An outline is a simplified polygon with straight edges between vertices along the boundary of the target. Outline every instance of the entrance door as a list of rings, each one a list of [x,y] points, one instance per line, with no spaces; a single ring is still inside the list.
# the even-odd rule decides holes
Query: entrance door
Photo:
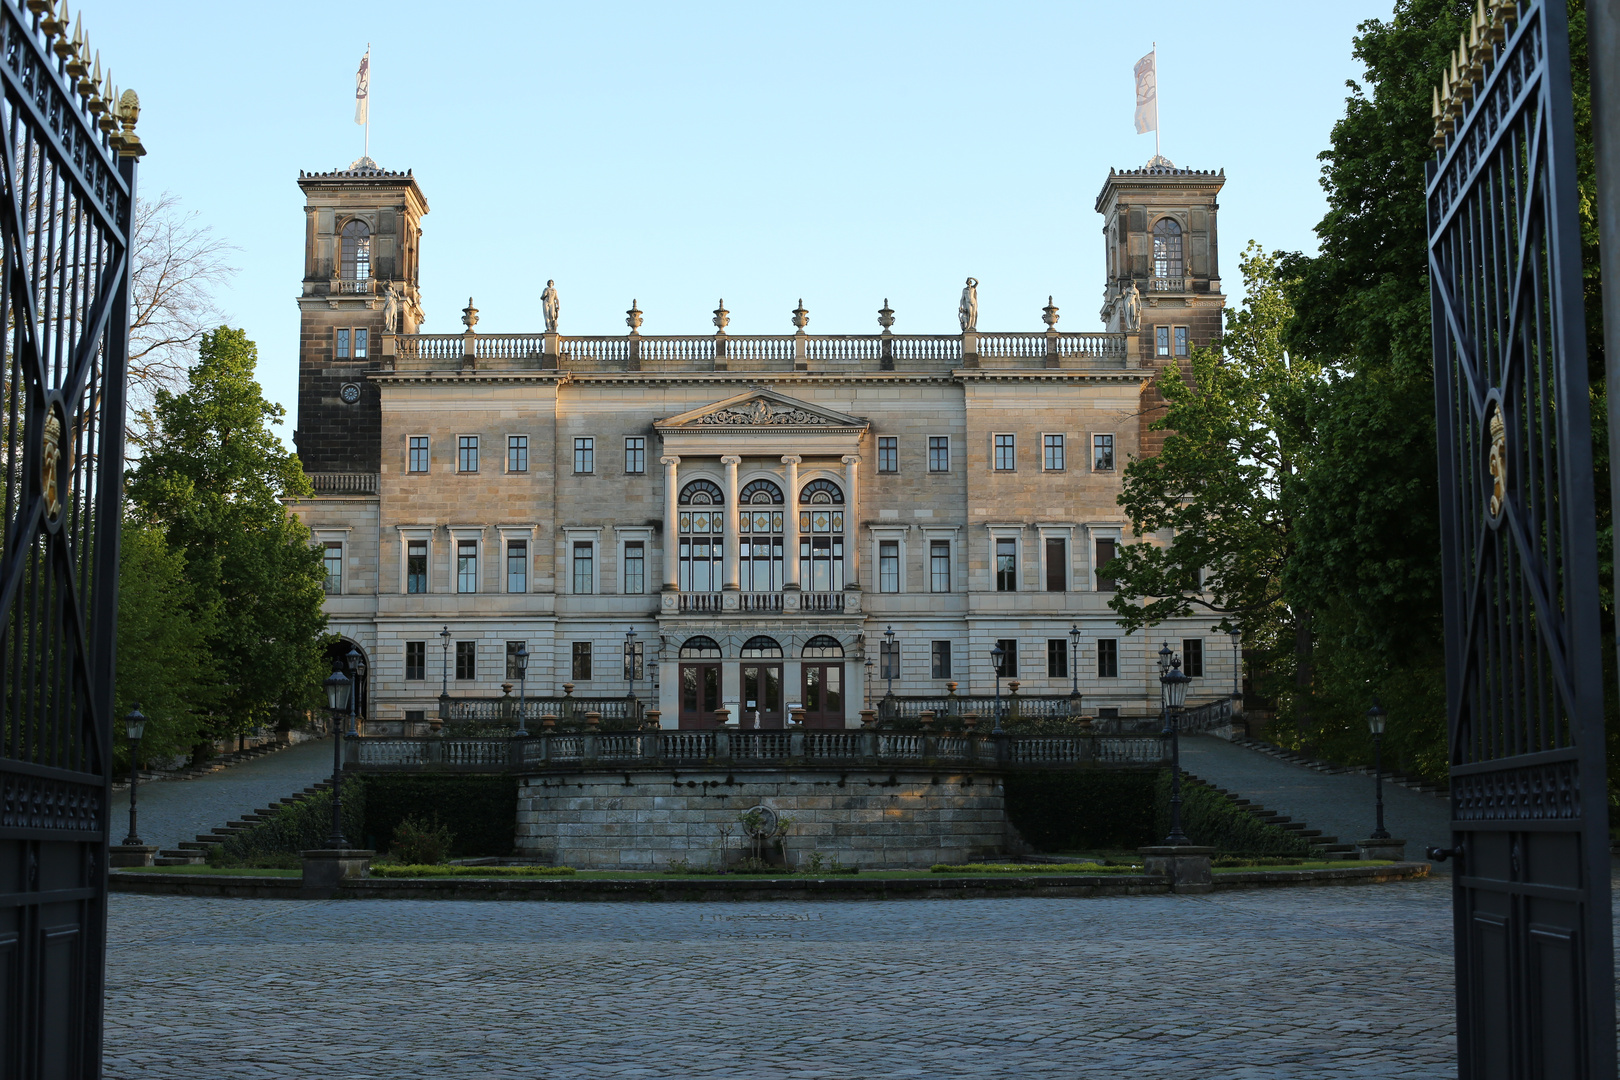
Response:
[[[750,664],[745,662],[741,667],[742,683],[742,716],[739,723],[740,729],[752,729],[755,725],[755,712],[759,729],[781,729],[786,725],[782,699],[782,666],[778,664]]]
[[[802,664],[803,680],[803,699],[806,728],[840,729],[845,728],[843,680],[843,662],[821,663],[806,662]]]
[[[678,723],[680,729],[699,729],[716,727],[718,722],[717,712],[721,706],[721,665],[717,663],[680,663],[679,670],[681,696]]]

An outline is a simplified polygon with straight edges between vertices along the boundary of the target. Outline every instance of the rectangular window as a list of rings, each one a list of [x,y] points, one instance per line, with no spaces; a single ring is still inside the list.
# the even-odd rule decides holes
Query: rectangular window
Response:
[[[1047,639],[1047,672],[1049,678],[1068,678],[1068,639]]]
[[[458,438],[458,471],[465,473],[477,472],[479,467],[479,437],[463,435]]]
[[[630,437],[625,439],[625,473],[631,475],[641,475],[645,474],[646,463],[645,458],[645,437]]]
[[[1015,436],[1011,434],[998,434],[993,436],[994,442],[994,470],[999,471],[1013,471],[1015,466]]]
[[[343,546],[342,542],[327,542],[324,547],[325,591],[330,594],[342,594]]]
[[[1048,537],[1045,542],[1045,589],[1050,592],[1062,592],[1067,591],[1068,568],[1067,539],[1059,537]]]
[[[884,593],[898,593],[900,589],[900,562],[898,541],[879,541],[879,592]]]
[[[428,542],[424,541],[407,541],[407,565],[406,569],[407,581],[406,593],[425,593],[429,590],[427,586]]]
[[[1094,462],[1094,470],[1101,471],[1110,471],[1115,468],[1114,445],[1114,436],[1110,434],[1095,434],[1093,438]]]
[[[900,642],[884,640],[880,643],[880,661],[878,677],[883,680],[900,679]]]
[[[1066,458],[1065,436],[1061,434],[1045,434],[1043,438],[1043,466],[1046,471],[1064,471]]]
[[[572,653],[571,676],[574,681],[590,681],[592,677],[592,642],[572,642]]]
[[[474,540],[459,540],[457,544],[456,589],[458,593],[477,593],[478,573],[478,542]]]
[[[413,681],[424,680],[426,676],[425,671],[426,641],[406,641],[405,646],[405,679]]]
[[[995,571],[996,591],[1017,591],[1017,540],[1013,538],[999,538],[995,539]]]
[[[950,471],[949,436],[930,436],[928,440],[929,456],[929,472],[945,473]]]
[[[454,678],[458,680],[472,680],[476,678],[476,641],[456,641],[455,646],[455,671]]]
[[[408,471],[412,473],[427,473],[429,469],[429,437],[409,437]]]
[[[947,640],[936,640],[931,642],[931,678],[936,679],[948,679],[952,678],[951,669],[951,642]]]
[[[1170,328],[1165,326],[1155,327],[1156,355],[1162,357],[1170,357]]]
[[[505,641],[505,680],[516,683],[521,677],[517,664],[517,654],[519,650],[525,648],[526,643],[522,641]]]
[[[336,329],[335,336],[334,354],[336,359],[348,359],[350,355],[350,329]]]
[[[1114,678],[1118,676],[1118,658],[1117,639],[1097,639],[1097,676],[1104,678]]]
[[[354,332],[354,358],[363,360],[368,354],[368,330],[364,328],[357,328]]]
[[[932,540],[930,544],[930,588],[933,593],[951,592],[951,573],[950,542],[945,540]]]
[[[639,594],[645,592],[645,543],[641,541],[629,541],[624,544],[624,592],[628,594]]]
[[[1179,326],[1174,328],[1174,354],[1178,357],[1188,357],[1190,353],[1189,327]]]
[[[576,541],[573,545],[573,557],[572,562],[574,594],[589,594],[594,592],[594,544],[589,541]]]
[[[521,473],[528,471],[528,440],[526,436],[513,435],[508,437],[507,471],[513,473]]]
[[[1203,644],[1202,639],[1183,639],[1182,646],[1183,672],[1186,676],[1195,678],[1203,676]]]
[[[1018,678],[1018,641],[1011,639],[998,639],[996,644],[1002,651],[999,673],[1003,678]]]
[[[574,444],[573,473],[578,474],[594,474],[594,438],[575,438]]]
[[[1095,562],[1097,591],[1112,591],[1116,589],[1116,580],[1106,573],[1108,566],[1117,556],[1117,540],[1110,538],[1101,538],[1096,541],[1095,549],[1096,553]]]
[[[507,542],[507,592],[512,593],[527,593],[528,548],[527,541],[513,540]]]
[[[898,450],[896,437],[879,437],[877,441],[878,459],[877,472],[882,473],[898,473]]]

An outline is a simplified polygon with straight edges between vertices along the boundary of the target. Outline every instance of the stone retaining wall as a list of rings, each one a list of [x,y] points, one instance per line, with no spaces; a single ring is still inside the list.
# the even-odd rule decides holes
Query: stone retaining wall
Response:
[[[782,840],[782,857],[791,867],[804,867],[814,851],[860,868],[916,868],[1001,855],[1009,841],[1000,777],[919,770],[712,770],[636,772],[533,776],[520,782],[516,846],[520,856],[583,869],[659,870],[682,858],[696,867],[730,863],[752,851],[738,817],[751,808],[762,805],[793,821]]]

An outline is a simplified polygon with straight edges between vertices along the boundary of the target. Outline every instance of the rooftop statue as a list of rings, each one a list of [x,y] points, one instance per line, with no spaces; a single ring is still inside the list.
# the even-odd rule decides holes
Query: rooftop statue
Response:
[[[976,289],[978,282],[974,277],[967,277],[959,305],[959,319],[962,331],[976,330],[976,325],[978,310],[978,303]]]
[[[560,308],[560,303],[554,280],[548,280],[547,285],[541,296],[546,332],[551,333],[557,333]]]
[[[1124,294],[1124,327],[1127,332],[1138,332],[1140,327],[1141,305],[1141,295],[1133,278]]]
[[[399,298],[390,281],[385,287],[382,314],[385,333],[392,335],[398,333],[400,310]]]

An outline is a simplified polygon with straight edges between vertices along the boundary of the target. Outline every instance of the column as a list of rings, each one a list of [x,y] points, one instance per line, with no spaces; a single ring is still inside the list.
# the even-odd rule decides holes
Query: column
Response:
[[[665,470],[664,557],[664,591],[678,591],[679,584],[678,553],[679,536],[678,527],[678,468],[680,456],[661,456],[660,461]]]
[[[858,466],[861,460],[858,455],[845,455],[841,459],[845,467],[845,530],[846,588],[860,590],[859,559],[860,547],[858,529]]]
[[[786,580],[785,591],[797,592],[801,589],[799,551],[800,546],[798,500],[799,493],[798,466],[803,459],[796,455],[787,455],[780,458],[785,466],[785,492],[786,506],[784,539]]]
[[[740,543],[738,492],[738,467],[741,460],[739,456],[722,456],[720,460],[725,468],[725,494],[726,504],[724,508],[724,580],[723,589],[728,592],[738,592],[740,585],[740,567],[739,563]]]

